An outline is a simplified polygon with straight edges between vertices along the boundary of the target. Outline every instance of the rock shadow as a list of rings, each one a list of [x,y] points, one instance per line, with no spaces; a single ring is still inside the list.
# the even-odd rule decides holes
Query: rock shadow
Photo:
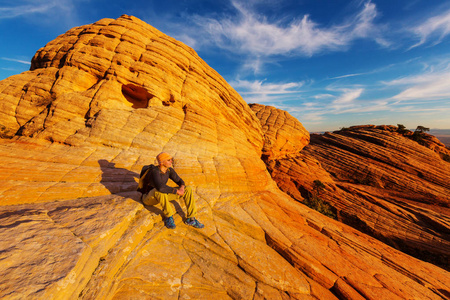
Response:
[[[147,108],[148,106],[149,100],[155,96],[151,94],[145,89],[145,88],[131,84],[127,84],[122,86],[122,92],[125,98],[131,103],[133,108],[137,109],[138,108]]]
[[[139,178],[139,174],[135,173],[126,169],[116,167],[115,163],[109,161],[105,159],[97,160],[102,171],[102,177],[100,182],[113,194],[119,194],[131,192],[136,191],[138,183],[136,182]]]

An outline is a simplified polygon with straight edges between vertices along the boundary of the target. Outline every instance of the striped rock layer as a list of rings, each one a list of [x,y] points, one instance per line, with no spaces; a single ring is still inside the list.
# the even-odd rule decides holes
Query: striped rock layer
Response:
[[[309,209],[278,188],[262,159],[265,138],[261,124],[255,113],[218,73],[208,66],[193,50],[138,19],[125,15],[115,20],[104,19],[92,24],[71,29],[36,52],[29,71],[0,81],[0,161],[0,298],[17,299],[403,299],[442,299],[449,295],[449,273],[440,268],[407,255],[361,232]],[[163,150],[174,156],[176,170],[194,191],[198,206],[198,218],[207,226],[200,231],[184,224],[185,210],[184,203],[176,201],[175,231],[164,228],[160,206],[147,207],[141,203],[136,181],[142,165],[154,163],[155,156]]]

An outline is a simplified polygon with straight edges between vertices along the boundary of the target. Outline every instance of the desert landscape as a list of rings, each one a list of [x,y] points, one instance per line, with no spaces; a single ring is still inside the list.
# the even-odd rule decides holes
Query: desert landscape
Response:
[[[441,140],[425,132],[418,141],[395,125],[359,125],[321,134],[310,134],[299,121],[283,109],[261,104],[249,104],[191,48],[133,16],[123,15],[116,19],[102,19],[92,24],[75,27],[38,49],[32,60],[30,70],[0,81],[0,175],[0,299],[356,299],[450,299],[450,149]],[[144,165],[155,163],[155,158],[162,150],[174,156],[174,168],[193,190],[199,207],[198,217],[206,226],[201,230],[186,226],[183,202],[176,202],[176,230],[165,228],[160,206],[144,206],[136,189],[139,173]]]
[[[430,129],[430,134],[434,135],[437,138],[444,144],[447,146],[445,147],[450,147],[450,130],[442,129],[432,129],[431,131]]]

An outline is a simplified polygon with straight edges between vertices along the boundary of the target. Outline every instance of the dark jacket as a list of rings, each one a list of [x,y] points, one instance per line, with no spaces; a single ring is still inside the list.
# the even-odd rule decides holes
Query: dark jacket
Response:
[[[169,178],[179,186],[185,185],[184,181],[182,180],[173,168],[169,168],[166,173],[162,173],[158,166],[151,166],[143,176],[143,187],[141,190],[142,194],[146,194],[154,188],[158,191],[162,193],[169,193],[176,194],[178,188],[171,187],[167,185],[168,180]]]

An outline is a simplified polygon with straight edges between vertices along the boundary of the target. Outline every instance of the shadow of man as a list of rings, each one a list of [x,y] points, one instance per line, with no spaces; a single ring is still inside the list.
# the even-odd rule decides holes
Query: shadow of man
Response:
[[[138,184],[139,178],[139,174],[122,168],[116,168],[115,163],[109,161],[105,159],[97,160],[102,171],[102,178],[100,182],[109,190],[111,194],[114,194],[122,196],[127,197],[139,203],[144,205],[147,210],[156,214],[160,215],[164,217],[162,210],[155,206],[148,206],[143,204],[141,200],[141,193],[137,191]],[[175,201],[173,201],[175,208],[178,212],[183,212],[181,206]]]
[[[132,192],[136,191],[138,183],[139,174],[122,168],[116,168],[114,163],[104,159],[100,159],[98,162],[100,167],[102,171],[102,177],[100,182],[113,194],[120,194]]]

